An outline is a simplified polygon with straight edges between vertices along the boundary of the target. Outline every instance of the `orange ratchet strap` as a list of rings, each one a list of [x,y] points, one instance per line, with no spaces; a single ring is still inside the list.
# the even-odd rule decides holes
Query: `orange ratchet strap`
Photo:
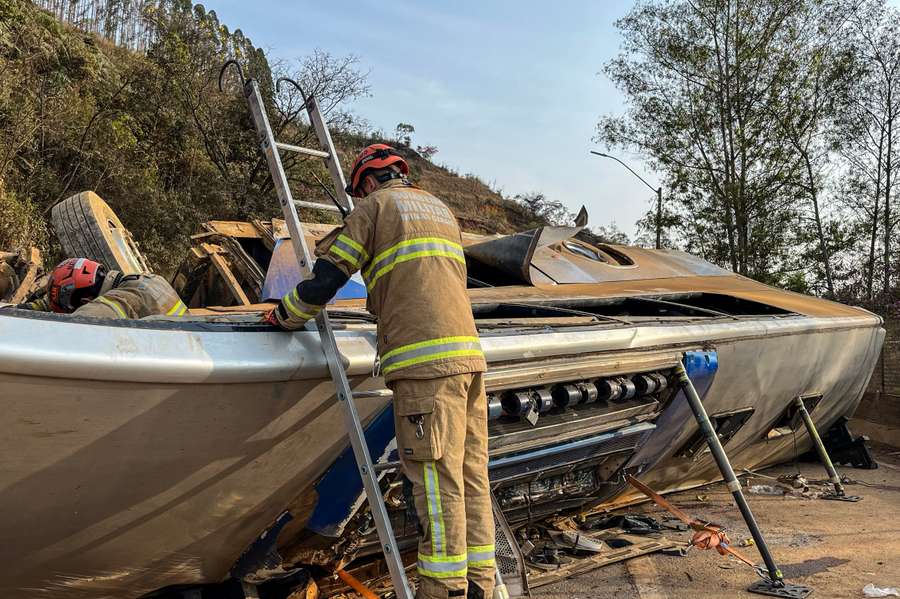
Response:
[[[715,548],[722,555],[732,555],[744,563],[756,569],[756,565],[738,552],[730,547],[730,541],[724,531],[718,526],[702,522],[693,518],[637,479],[629,474],[625,474],[625,478],[627,482],[643,493],[655,503],[672,514],[679,520],[692,528],[695,532],[691,540],[690,545],[706,550]]]

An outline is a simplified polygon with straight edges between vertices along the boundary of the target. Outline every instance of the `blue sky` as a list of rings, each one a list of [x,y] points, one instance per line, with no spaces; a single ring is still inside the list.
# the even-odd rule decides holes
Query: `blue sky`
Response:
[[[601,73],[602,65],[619,51],[620,38],[612,23],[627,12],[633,3],[624,0],[538,2],[531,0],[429,2],[357,0],[353,2],[291,2],[284,0],[209,0],[203,4],[231,29],[238,28],[273,56],[286,60],[304,56],[317,47],[336,55],[358,54],[363,70],[369,70],[372,96],[354,104],[354,111],[388,133],[400,122],[412,123],[416,130],[413,143],[438,146],[434,161],[465,173],[474,173],[507,195],[538,190],[566,204],[574,212],[584,203],[590,212],[592,225],[615,223],[632,235],[635,222],[647,208],[654,194],[617,163],[587,153],[596,147],[591,141],[598,115],[623,111],[623,98]],[[638,156],[619,155],[652,184],[658,182],[654,173],[647,171]]]

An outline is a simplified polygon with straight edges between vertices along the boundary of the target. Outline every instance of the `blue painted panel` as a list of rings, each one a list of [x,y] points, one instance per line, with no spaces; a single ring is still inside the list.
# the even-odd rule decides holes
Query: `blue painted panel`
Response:
[[[692,351],[685,352],[683,362],[686,370],[694,385],[698,392],[702,397],[709,388],[718,368],[718,357],[716,351]]]
[[[640,448],[624,467],[643,466],[644,470],[650,469],[677,448],[673,447],[676,439],[682,432],[685,426],[696,426],[694,418],[683,392],[679,391],[656,421],[656,429],[647,436]],[[711,387],[718,369],[718,357],[716,351],[691,351],[684,354],[683,361],[685,369],[702,401]]]
[[[321,535],[332,537],[340,536],[346,522],[361,504],[363,497],[363,485],[352,449],[349,445],[316,485],[319,500],[307,524],[308,528]],[[393,404],[389,405],[373,419],[365,429],[365,435],[370,451],[370,457],[373,462],[393,461],[398,459],[396,449],[388,450],[394,439]]]

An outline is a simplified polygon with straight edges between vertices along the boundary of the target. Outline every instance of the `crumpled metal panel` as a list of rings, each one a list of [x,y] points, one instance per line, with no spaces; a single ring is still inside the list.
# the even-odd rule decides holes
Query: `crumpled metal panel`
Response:
[[[573,242],[587,250],[583,253],[572,251],[563,243],[575,237],[584,227],[558,227],[546,226],[519,233],[483,240],[473,240],[464,248],[467,257],[531,285],[593,283],[609,281],[641,280],[662,277],[709,276],[725,276],[733,273],[689,254],[675,250],[655,250],[618,246],[594,246],[579,240]],[[583,254],[595,254],[594,258]]]
[[[552,247],[540,247],[532,257],[530,268],[530,281],[534,284],[539,284],[536,276],[539,272],[557,284],[580,283],[592,283],[598,280],[597,274],[584,268],[584,259],[577,261],[557,250]]]
[[[532,258],[537,250],[570,238],[583,229],[583,227],[561,227],[545,226],[527,231],[488,240],[466,246],[465,251],[466,255],[486,265],[493,267],[506,274],[520,279],[525,282],[532,283]]]

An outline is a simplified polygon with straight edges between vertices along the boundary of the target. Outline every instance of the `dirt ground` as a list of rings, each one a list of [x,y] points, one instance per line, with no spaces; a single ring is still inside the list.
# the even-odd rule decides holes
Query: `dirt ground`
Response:
[[[840,473],[860,483],[847,486],[847,494],[863,496],[863,501],[853,503],[779,496],[748,494],[748,500],[786,580],[813,587],[815,598],[864,598],[863,588],[868,582],[880,587],[900,587],[900,449],[878,444],[872,448],[881,466],[875,470],[839,469]],[[720,556],[715,552],[692,549],[684,558],[655,554],[616,564],[557,583],[531,590],[533,599],[675,599],[754,597],[745,590],[757,577],[748,567]],[[667,496],[674,503],[696,517],[724,524],[734,544],[750,536],[723,483],[696,490]],[[768,469],[763,473],[772,476],[802,472],[810,481],[825,478],[824,469],[818,463],[799,463]],[[654,505],[644,505],[632,509],[662,518],[665,513]],[[753,546],[740,550],[753,561],[762,562]],[[667,536],[687,540],[688,534],[668,531]],[[771,481],[756,478],[752,484],[765,484]]]

